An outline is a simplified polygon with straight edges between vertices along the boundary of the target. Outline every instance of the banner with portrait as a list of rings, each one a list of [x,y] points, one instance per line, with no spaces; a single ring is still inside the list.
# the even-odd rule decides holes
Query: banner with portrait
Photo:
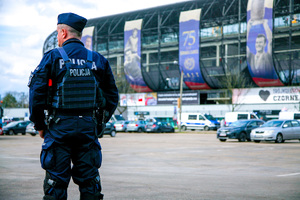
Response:
[[[273,0],[249,0],[247,7],[247,58],[248,68],[253,80],[257,85],[261,87],[270,86],[284,86],[279,79],[274,67],[272,47],[273,27]]]
[[[88,27],[84,28],[82,32],[82,36],[81,40],[87,49],[92,50],[93,50],[93,40],[94,26],[90,27]]]
[[[139,19],[138,20],[128,21],[125,22],[124,33],[124,70],[126,78],[130,85],[135,91],[140,92],[148,92],[152,91],[145,83],[142,75],[141,68],[141,31],[143,19]]]
[[[184,11],[180,13],[179,24],[179,66],[180,70],[184,73],[184,81],[187,86],[192,90],[205,89],[211,88],[205,83],[201,73],[199,61],[200,47],[199,33],[201,9],[194,9],[196,10]]]

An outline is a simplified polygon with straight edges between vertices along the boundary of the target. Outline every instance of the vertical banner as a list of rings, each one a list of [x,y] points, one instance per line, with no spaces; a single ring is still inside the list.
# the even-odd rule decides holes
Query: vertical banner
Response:
[[[133,89],[137,92],[148,92],[152,91],[144,82],[141,70],[141,31],[143,19],[138,19],[140,20],[127,21],[125,22],[124,33],[124,67],[125,75],[127,80],[130,84]]]
[[[93,50],[93,42],[92,37],[93,39],[94,26],[90,27],[88,27],[83,29],[82,34],[82,38],[81,40],[87,49],[92,50]]]
[[[273,0],[249,0],[247,7],[247,58],[248,68],[253,80],[257,85],[261,87],[268,86],[284,86],[279,79],[274,67],[272,52],[273,22]]]
[[[197,10],[186,11],[180,12],[179,24],[179,31],[180,35],[179,38],[179,65],[180,69],[184,74],[184,81],[187,86],[192,90],[205,89],[211,88],[204,82],[200,68],[199,61],[199,33],[201,9],[195,9]]]

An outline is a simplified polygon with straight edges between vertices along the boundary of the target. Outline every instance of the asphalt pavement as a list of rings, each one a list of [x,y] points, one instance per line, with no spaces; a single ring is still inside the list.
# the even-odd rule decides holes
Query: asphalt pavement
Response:
[[[262,199],[269,200],[300,200],[300,142],[296,140],[287,141],[281,144],[270,142],[263,142],[259,143],[247,142],[242,143],[235,140],[229,140],[221,143],[216,137],[215,132],[198,132],[162,134],[130,133],[117,133],[116,137],[111,137],[107,135],[100,139],[103,150],[103,162],[100,171],[105,200],[169,200],[173,199],[190,200],[227,200],[253,199],[258,200]],[[16,136],[0,136],[0,200],[41,200],[43,195],[42,186],[45,172],[40,168],[39,156],[43,140],[37,136],[33,137],[29,135],[18,135]],[[68,191],[69,200],[79,200],[78,187],[71,180]]]

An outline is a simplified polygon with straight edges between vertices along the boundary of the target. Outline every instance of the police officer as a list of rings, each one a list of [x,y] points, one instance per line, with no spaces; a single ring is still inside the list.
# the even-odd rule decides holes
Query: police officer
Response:
[[[118,92],[110,66],[107,60],[99,53],[87,50],[80,40],[83,28],[85,27],[87,20],[79,15],[72,13],[63,13],[58,16],[57,33],[58,46],[60,47],[45,53],[39,65],[31,75],[29,81],[30,95],[29,99],[30,120],[34,122],[36,131],[38,130],[40,137],[44,139],[42,146],[41,157],[41,166],[46,172],[44,183],[44,200],[63,200],[67,199],[67,189],[71,176],[75,184],[79,185],[80,200],[97,200],[102,199],[100,178],[98,170],[102,161],[101,146],[95,133],[96,129],[95,110],[97,106],[107,111],[107,115],[103,122],[106,123],[116,109],[118,101]],[[94,102],[99,102],[101,90],[106,101],[101,101],[100,105]],[[49,117],[45,121],[45,110],[48,110]]]

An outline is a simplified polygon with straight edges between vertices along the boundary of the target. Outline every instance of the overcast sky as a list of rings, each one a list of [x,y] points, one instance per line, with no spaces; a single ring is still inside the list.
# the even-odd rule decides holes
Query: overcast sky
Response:
[[[34,70],[39,63],[42,57],[42,49],[45,39],[56,29],[57,19],[57,15],[64,12],[73,12],[89,19],[121,13],[180,2],[185,0],[153,0],[149,1],[135,0],[110,0],[106,1],[94,0],[34,0],[0,0],[0,83],[0,94],[2,99],[7,92],[24,92],[28,95],[28,89],[27,85],[30,72]]]

